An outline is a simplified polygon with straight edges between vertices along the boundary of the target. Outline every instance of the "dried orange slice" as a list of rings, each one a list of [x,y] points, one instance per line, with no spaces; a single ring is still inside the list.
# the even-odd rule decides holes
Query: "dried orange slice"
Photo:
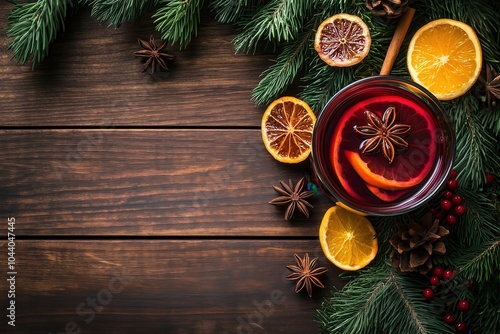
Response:
[[[365,217],[356,214],[339,206],[332,206],[325,214],[320,225],[319,238],[322,249],[326,257],[334,264],[338,267],[345,270],[357,270],[362,268],[369,264],[375,257],[378,251],[378,243],[375,230],[369,220]]]
[[[407,56],[407,66],[412,79],[429,90],[440,100],[450,100],[460,96],[469,90],[476,81],[480,73],[482,64],[482,52],[480,42],[474,30],[465,23],[449,19],[439,19],[428,23],[418,30],[412,38],[409,45]]]
[[[328,18],[319,25],[315,37],[314,46],[321,59],[331,66],[342,67],[352,66],[358,63],[368,55],[371,44],[371,39],[369,29],[359,16],[342,13]]]
[[[306,102],[291,96],[286,96],[273,101],[267,108],[262,117],[261,126],[262,138],[266,148],[271,155],[278,161],[286,163],[297,163],[307,159],[311,151],[312,136],[314,125],[316,121],[315,115]]]

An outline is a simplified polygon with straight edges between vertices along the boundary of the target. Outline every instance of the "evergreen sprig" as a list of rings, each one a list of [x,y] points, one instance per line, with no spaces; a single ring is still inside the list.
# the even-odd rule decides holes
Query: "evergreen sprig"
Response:
[[[455,126],[456,136],[456,148],[455,167],[460,173],[460,179],[462,184],[473,189],[479,189],[484,183],[484,175],[488,172],[500,170],[500,157],[497,152],[498,146],[495,138],[489,130],[489,126],[483,120],[484,114],[491,112],[486,109],[480,109],[478,100],[470,92],[457,100],[456,104],[447,104],[449,112]]]
[[[236,52],[244,51],[249,52],[255,51],[260,41],[269,42],[274,46],[281,42],[289,42],[294,41],[301,28],[304,24],[304,19],[308,17],[310,8],[307,1],[279,0],[272,0],[267,3],[243,25],[243,32],[236,37],[234,41]]]
[[[243,17],[247,17],[252,15],[263,3],[263,0],[214,0],[210,3],[210,7],[216,12],[216,19],[221,23],[235,23]]]
[[[125,1],[121,0],[108,0],[104,1],[100,0],[80,0],[81,5],[88,5],[92,6],[91,15],[102,23],[108,22],[110,27],[111,26],[119,27],[124,21],[136,21],[154,6],[157,0],[129,0]]]
[[[491,199],[491,193],[464,188],[462,188],[461,192],[464,203],[467,209],[466,215],[461,218],[459,224],[450,228],[451,232],[456,235],[460,235],[459,244],[461,249],[467,249],[473,247],[477,247],[483,244],[499,238],[500,236],[500,214],[498,210],[494,205]]]
[[[307,59],[311,51],[309,46],[310,40],[313,35],[312,28],[301,34],[301,37],[292,43],[286,45],[278,56],[275,63],[262,73],[263,78],[253,90],[252,97],[255,103],[262,105],[267,104],[280,96],[286,89],[296,78],[305,65],[305,59]]]
[[[49,46],[55,39],[59,31],[64,28],[65,18],[69,9],[74,5],[72,0],[37,0],[36,2],[26,3],[16,3],[8,18],[8,29],[7,36],[12,39],[8,47],[12,52],[12,57],[24,64],[31,59],[33,69],[49,54]]]
[[[500,239],[493,239],[493,241],[484,245],[478,249],[480,251],[472,252],[467,252],[464,256],[464,264],[460,268],[460,275],[464,276],[467,279],[477,283],[483,283],[494,282],[499,279],[500,261]]]
[[[333,292],[331,297],[323,302],[321,309],[317,310],[317,320],[322,333],[326,334],[337,333],[355,333],[359,334],[388,333],[406,333],[431,334],[452,333],[452,328],[444,324],[442,320],[435,317],[433,308],[429,307],[429,303],[422,297],[422,291],[426,285],[408,275],[403,275],[384,265],[362,271],[340,291]]]
[[[192,38],[197,35],[197,31],[200,20],[200,16],[201,10],[204,4],[204,0],[159,0],[158,3],[159,8],[153,15],[154,22],[156,25],[156,30],[161,33],[163,39],[168,41],[172,44],[178,43],[180,49],[186,48]]]

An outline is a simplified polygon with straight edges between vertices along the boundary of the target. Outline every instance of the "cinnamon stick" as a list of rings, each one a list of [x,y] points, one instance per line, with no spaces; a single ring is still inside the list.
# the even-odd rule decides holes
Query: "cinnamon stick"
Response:
[[[388,49],[385,59],[380,72],[380,75],[389,75],[391,71],[396,59],[403,41],[405,37],[415,12],[415,8],[407,8],[407,9],[399,21]]]

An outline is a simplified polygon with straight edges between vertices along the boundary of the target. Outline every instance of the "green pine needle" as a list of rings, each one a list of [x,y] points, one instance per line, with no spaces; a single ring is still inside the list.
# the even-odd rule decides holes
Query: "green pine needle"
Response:
[[[275,63],[262,73],[263,78],[254,89],[252,96],[255,103],[262,105],[268,105],[275,99],[279,97],[294,80],[297,76],[304,65],[306,59],[310,52],[310,46],[309,44],[313,31],[309,28],[300,38],[292,43],[286,45],[282,51],[278,56]]]
[[[92,5],[92,10],[91,15],[102,23],[109,22],[109,26],[119,27],[124,21],[136,21],[154,6],[155,0],[129,0],[125,1],[121,0],[80,0],[80,3],[86,5]]]
[[[244,51],[249,52],[255,51],[260,41],[271,42],[274,46],[281,42],[289,42],[294,41],[304,23],[304,18],[308,16],[308,12],[309,6],[307,1],[277,0],[271,0],[258,11],[243,27],[243,32],[236,37],[234,41],[236,52]]]
[[[467,211],[465,215],[459,218],[459,222],[456,226],[450,227],[451,233],[462,236],[459,243],[461,248],[477,247],[485,243],[499,238],[500,234],[500,214],[498,210],[494,205],[491,199],[491,195],[487,192],[467,189],[462,187],[460,191]]]
[[[496,138],[488,131],[488,125],[484,122],[483,118],[486,111],[479,109],[479,103],[476,98],[469,93],[458,99],[456,104],[447,104],[450,115],[455,125],[457,142],[456,143],[455,169],[460,172],[460,178],[462,185],[474,189],[478,189],[484,184],[484,175],[489,172],[500,170],[500,158],[497,152],[498,147]]]
[[[370,334],[377,333],[433,334],[454,333],[453,329],[443,323],[442,319],[435,317],[434,310],[422,296],[422,291],[426,285],[408,276],[400,274],[384,265],[362,271],[340,291],[334,292],[331,297],[322,303],[322,308],[317,311],[317,321],[323,334],[342,333]]]
[[[467,252],[466,257],[466,261],[464,265],[460,267],[460,274],[473,282],[482,283],[498,280],[499,276],[500,262],[500,238],[494,241],[481,248],[480,252]]]
[[[262,4],[264,0],[214,0],[210,3],[210,7],[216,12],[216,18],[219,22],[224,23],[234,23],[243,17],[248,16],[255,12]]]
[[[55,39],[60,29],[64,30],[64,22],[68,9],[73,6],[73,0],[55,0],[51,1],[40,0],[30,3],[16,3],[8,18],[8,27],[7,36],[12,39],[7,49],[14,51],[11,57],[24,64],[31,59],[33,69],[49,54],[49,46]]]
[[[193,36],[197,36],[197,31],[200,20],[200,13],[204,3],[204,0],[186,0],[182,1],[176,0],[159,0],[158,4],[159,7],[155,14],[152,16],[156,25],[156,30],[161,33],[162,39],[167,40],[172,44],[178,43],[180,49],[186,48]]]

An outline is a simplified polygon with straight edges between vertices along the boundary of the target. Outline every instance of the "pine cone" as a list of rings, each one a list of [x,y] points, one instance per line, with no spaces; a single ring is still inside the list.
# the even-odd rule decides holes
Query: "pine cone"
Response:
[[[371,11],[373,15],[378,16],[384,18],[396,18],[400,16],[404,13],[408,6],[408,0],[366,0],[366,7]]]
[[[420,222],[411,221],[409,224],[398,223],[397,228],[397,233],[389,241],[394,248],[390,254],[392,261],[391,266],[398,268],[403,272],[419,272],[424,275],[432,268],[431,255],[434,254],[443,255],[447,250],[442,238],[449,234],[448,230],[442,226],[439,226],[439,220],[432,221],[432,214],[429,213],[423,217]]]

